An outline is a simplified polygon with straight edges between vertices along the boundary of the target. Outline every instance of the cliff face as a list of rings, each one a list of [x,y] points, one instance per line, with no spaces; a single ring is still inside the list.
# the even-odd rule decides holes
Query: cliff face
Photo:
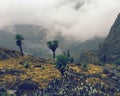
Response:
[[[115,22],[111,28],[111,29],[108,36],[107,37],[104,42],[104,43],[99,46],[99,51],[100,59],[102,59],[103,61],[103,59],[108,63],[115,62],[113,61],[119,60],[120,56],[120,13],[117,17],[117,20],[116,18]]]

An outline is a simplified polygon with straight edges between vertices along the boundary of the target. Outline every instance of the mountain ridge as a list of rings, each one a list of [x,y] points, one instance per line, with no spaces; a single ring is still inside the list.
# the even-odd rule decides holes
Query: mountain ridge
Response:
[[[104,41],[99,47],[99,51],[98,49],[99,54],[101,57],[105,57],[107,63],[111,63],[117,60],[119,60],[120,56],[120,46],[119,48],[120,44],[120,13],[119,13],[113,25],[112,26],[108,35]]]

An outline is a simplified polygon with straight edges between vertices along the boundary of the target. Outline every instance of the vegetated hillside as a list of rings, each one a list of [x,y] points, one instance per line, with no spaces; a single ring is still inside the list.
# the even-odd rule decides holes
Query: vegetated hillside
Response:
[[[99,53],[102,60],[104,56],[104,58],[105,58],[107,63],[118,63],[116,62],[120,63],[120,13],[117,17],[117,20],[116,18],[115,22],[111,28],[111,29],[108,36],[107,37],[104,42],[104,43],[101,44],[99,49]]]
[[[70,64],[68,65],[64,76],[61,76],[60,72],[56,69],[53,60],[48,59],[36,58],[32,56],[24,55],[24,57],[20,56],[20,53],[9,49],[1,48],[0,49],[1,53],[0,56],[4,59],[0,59],[0,95],[4,94],[6,96],[10,96],[6,94],[12,94],[16,93],[17,96],[21,96],[24,94],[28,94],[28,96],[77,96],[83,95],[86,96],[108,96],[106,95],[113,96],[119,96],[120,94],[120,86],[119,88],[120,82],[120,67],[116,65],[110,65],[108,64],[104,66],[100,66],[92,64],[90,64],[78,66],[74,64]],[[6,53],[9,58],[3,58],[5,56],[4,53]],[[15,58],[12,54],[11,56],[12,52],[15,56]]]
[[[32,56],[25,55],[24,57],[21,56],[19,52],[8,49],[2,48],[0,48],[0,85],[6,86],[8,88],[14,87],[13,86],[16,81],[16,79],[20,78],[18,79],[21,81],[22,81],[26,79],[30,79],[30,78],[34,81],[40,84],[42,86],[40,87],[45,87],[49,81],[53,79],[54,78],[58,78],[60,77],[60,73],[55,68],[53,64],[49,64],[49,63],[53,63],[53,61],[48,59],[36,58]]]
[[[50,50],[46,47],[46,43],[50,40],[57,39],[60,43],[59,50],[61,51],[58,53],[65,51],[70,50],[72,56],[74,56],[74,58],[77,58],[76,62],[77,60],[78,62],[78,56],[83,50],[96,49],[97,49],[97,47],[104,39],[105,38],[101,38],[97,37],[93,39],[83,42],[71,40],[70,41],[67,39],[65,39],[70,37],[66,37],[60,32],[56,32],[56,35],[52,37],[48,37],[51,35],[49,31],[45,28],[41,26],[33,25],[17,24],[19,25],[9,26],[2,29],[0,29],[0,46],[6,47],[9,48],[16,50],[20,50],[19,49],[16,45],[15,40],[15,34],[22,34],[25,40],[23,42],[23,46],[24,52],[25,52],[38,57],[49,58],[51,57]]]

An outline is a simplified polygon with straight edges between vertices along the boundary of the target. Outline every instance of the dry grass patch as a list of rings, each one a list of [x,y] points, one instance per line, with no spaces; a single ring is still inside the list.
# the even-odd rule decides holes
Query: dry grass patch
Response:
[[[103,72],[103,68],[100,66],[92,64],[89,64],[88,67],[88,74],[92,74],[101,73]]]
[[[87,80],[85,80],[93,85],[97,84],[99,81],[99,83],[103,83],[103,81],[102,80],[98,78],[93,77],[91,78],[87,78]]]
[[[17,75],[7,74],[2,74],[0,78],[0,83],[4,85],[5,84],[6,86],[6,80],[9,80],[7,81],[8,85],[9,85],[15,82],[16,78],[20,78],[21,82],[22,81],[26,79],[30,78],[34,81],[38,83],[40,86],[45,87],[46,87],[49,81],[55,78],[59,78],[61,77],[60,73],[55,67],[55,65],[51,64],[42,64],[41,67],[34,67],[34,65],[39,63],[41,62],[30,62],[30,61],[32,57],[26,56],[24,57],[16,58],[12,58],[2,61],[0,61],[0,69],[14,69],[12,70],[16,69],[14,70],[24,71],[24,73],[20,73],[19,75],[15,74]],[[30,65],[30,67],[29,68],[25,68],[24,65],[18,63],[22,61],[29,61]]]

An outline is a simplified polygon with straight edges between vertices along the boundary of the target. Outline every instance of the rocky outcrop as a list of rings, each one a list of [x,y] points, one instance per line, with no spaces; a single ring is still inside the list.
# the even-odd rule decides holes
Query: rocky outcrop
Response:
[[[11,57],[16,58],[20,57],[21,56],[20,52],[15,51],[8,49],[0,47],[0,60],[5,60],[11,58]]]
[[[116,19],[113,25],[110,30],[109,34],[108,35],[104,41],[104,42],[100,44],[98,50],[96,52],[94,51],[95,52],[91,51],[85,51],[80,54],[80,62],[82,62],[86,61],[88,63],[95,63],[93,64],[98,63],[103,64],[108,63],[119,64],[120,66],[120,14],[119,14]]]
[[[26,80],[22,82],[16,86],[17,88],[16,94],[17,96],[21,96],[27,94],[27,96],[38,96],[36,95],[38,90],[40,90],[38,84],[30,80]]]
[[[116,18],[115,22],[111,28],[111,29],[108,36],[107,37],[104,42],[105,43],[102,43],[99,47],[99,52],[98,50],[101,61],[104,59],[105,59],[107,63],[112,63],[120,58],[120,13],[117,17],[117,20]]]

